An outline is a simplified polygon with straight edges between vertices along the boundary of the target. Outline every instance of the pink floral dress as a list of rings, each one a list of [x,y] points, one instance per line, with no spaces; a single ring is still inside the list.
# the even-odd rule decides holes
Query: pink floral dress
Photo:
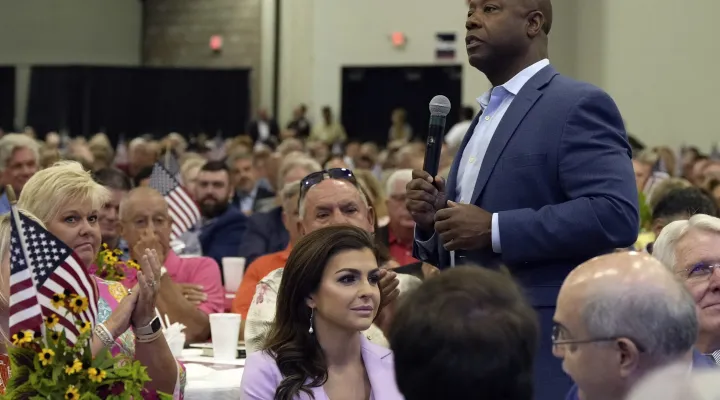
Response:
[[[106,281],[94,275],[96,281],[100,298],[98,304],[98,323],[102,323],[108,320],[112,312],[118,305],[121,300],[128,295],[128,292],[121,282]],[[116,339],[115,344],[110,351],[114,356],[122,353],[134,358],[135,350],[134,336],[130,328]],[[174,392],[172,397],[177,400],[182,400],[184,396],[184,390],[186,382],[186,374],[184,366],[178,361],[176,361],[178,365],[178,375]]]

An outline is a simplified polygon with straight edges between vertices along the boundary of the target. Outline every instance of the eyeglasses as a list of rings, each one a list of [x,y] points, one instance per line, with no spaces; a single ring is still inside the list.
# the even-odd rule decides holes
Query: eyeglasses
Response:
[[[610,337],[606,337],[587,339],[560,339],[562,332],[562,327],[558,324],[554,324],[552,330],[551,339],[554,346],[560,345],[579,344],[584,344],[614,341],[623,338],[627,339],[634,343],[639,352],[645,352],[644,347],[635,340],[630,338],[619,336]]]
[[[358,183],[356,177],[350,169],[342,168],[334,168],[312,173],[301,180],[301,184],[298,203],[304,198],[309,189],[326,179],[335,179],[348,181],[357,187]]]
[[[716,268],[720,268],[720,263],[711,264],[705,262],[701,262],[693,265],[692,267],[678,271],[678,274],[684,275],[686,280],[693,282],[700,282],[708,280],[712,275]]]

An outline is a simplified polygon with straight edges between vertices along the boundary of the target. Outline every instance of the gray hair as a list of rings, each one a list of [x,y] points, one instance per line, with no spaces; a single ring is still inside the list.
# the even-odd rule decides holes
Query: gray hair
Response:
[[[720,219],[715,217],[703,214],[697,214],[686,220],[681,220],[675,221],[665,226],[653,245],[653,256],[665,265],[669,269],[674,273],[676,265],[676,247],[678,242],[692,229],[698,229],[714,233],[720,234]]]
[[[315,160],[307,156],[298,154],[294,156],[290,155],[281,163],[278,173],[278,184],[280,190],[283,190],[282,184],[284,181],[286,176],[293,170],[298,168],[302,168],[311,173],[323,170],[322,166]]]
[[[346,181],[350,184],[357,190],[359,195],[367,209],[371,207],[366,194],[361,187],[359,183],[357,185],[353,185],[348,181]],[[299,199],[299,207],[298,209],[299,217],[301,220],[304,218],[305,208],[305,202],[307,195],[307,194]]]
[[[281,195],[282,201],[285,202],[291,200],[299,194],[301,186],[301,181],[298,180],[287,184],[282,188]]]
[[[403,182],[410,182],[412,179],[412,169],[398,169],[393,172],[388,178],[386,182],[385,192],[387,196],[393,196],[393,190],[395,186],[398,181]]]
[[[644,348],[646,356],[655,363],[664,363],[675,360],[688,352],[697,340],[699,325],[694,299],[684,286],[668,274],[666,284],[643,287],[624,285],[604,286],[591,291],[580,311],[590,338],[612,338],[623,337],[630,338],[638,345]]]
[[[24,134],[10,133],[12,134],[7,134],[0,138],[0,172],[4,171],[13,154],[17,149],[26,148],[32,152],[36,161],[39,161],[39,144],[33,139]]]

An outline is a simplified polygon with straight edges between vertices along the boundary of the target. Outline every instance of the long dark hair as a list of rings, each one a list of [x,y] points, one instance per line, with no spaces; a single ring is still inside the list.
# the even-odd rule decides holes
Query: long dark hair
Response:
[[[306,303],[306,299],[318,289],[326,265],[333,256],[343,251],[370,249],[376,252],[372,236],[364,230],[350,226],[342,225],[322,228],[303,237],[292,250],[285,267],[279,289],[275,321],[271,326],[263,349],[274,358],[283,378],[276,391],[274,400],[291,400],[301,392],[305,393],[313,397],[311,388],[323,386],[327,379],[327,366],[323,352],[314,334],[309,333],[311,310]]]

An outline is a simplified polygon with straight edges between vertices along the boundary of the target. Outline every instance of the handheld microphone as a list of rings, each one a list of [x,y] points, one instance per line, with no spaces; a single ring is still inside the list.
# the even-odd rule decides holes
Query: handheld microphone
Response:
[[[451,104],[448,98],[441,95],[437,95],[429,102],[430,119],[426,145],[426,149],[424,161],[423,170],[427,172],[434,178],[438,173],[441,152],[445,130],[446,118],[451,109]]]

